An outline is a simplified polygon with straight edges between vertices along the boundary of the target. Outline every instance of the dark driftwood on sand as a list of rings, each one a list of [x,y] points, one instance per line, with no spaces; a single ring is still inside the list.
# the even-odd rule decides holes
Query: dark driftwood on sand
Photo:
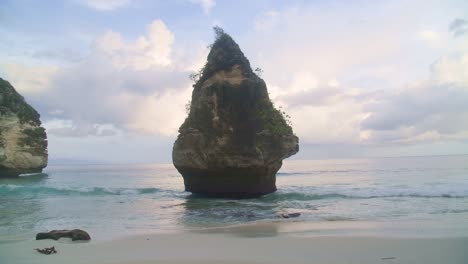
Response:
[[[37,248],[35,250],[40,253],[48,255],[57,253],[57,252],[54,246],[51,246],[53,247],[41,249]]]

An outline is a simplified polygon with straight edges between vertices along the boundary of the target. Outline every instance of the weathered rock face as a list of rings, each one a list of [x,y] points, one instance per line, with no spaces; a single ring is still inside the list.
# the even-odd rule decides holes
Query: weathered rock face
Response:
[[[80,229],[75,229],[71,230],[53,230],[48,232],[40,233],[36,234],[36,240],[51,239],[57,240],[64,237],[69,238],[73,241],[80,240],[86,240],[86,241],[91,239],[90,235],[85,231]]]
[[[276,173],[282,165],[282,160],[298,152],[298,139],[279,110],[275,109],[269,98],[265,82],[252,71],[249,62],[233,39],[218,29],[216,39],[208,56],[207,62],[194,86],[189,114],[179,130],[179,135],[173,147],[173,163],[184,179],[186,191],[212,196],[241,198],[258,196],[276,191]]]
[[[45,129],[41,127],[40,116],[24,99],[21,95],[19,95],[10,83],[0,78],[0,177],[13,177],[23,173],[28,173],[41,172],[43,168],[47,166],[48,157],[47,148],[47,138]]]

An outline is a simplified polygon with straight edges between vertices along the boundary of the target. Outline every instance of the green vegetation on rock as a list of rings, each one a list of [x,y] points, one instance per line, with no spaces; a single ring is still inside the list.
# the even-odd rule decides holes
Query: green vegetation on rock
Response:
[[[205,66],[196,73],[189,76],[195,82],[191,101],[185,106],[188,115],[185,121],[180,127],[179,133],[189,128],[193,128],[208,134],[215,135],[220,135],[226,132],[221,129],[215,129],[213,126],[213,102],[206,102],[206,96],[215,96],[220,100],[217,109],[217,114],[221,120],[230,120],[234,128],[244,126],[236,123],[254,122],[255,133],[266,130],[275,135],[283,135],[292,134],[292,130],[288,115],[283,111],[276,109],[269,97],[265,83],[259,76],[262,74],[263,70],[257,67],[254,74],[249,61],[245,56],[236,42],[226,33],[220,27],[215,27],[215,41],[212,45]],[[220,71],[227,71],[231,70],[233,66],[239,66],[242,74],[247,80],[242,83],[242,88],[238,89],[228,82],[220,83],[213,85],[202,90],[203,83],[216,73]]]
[[[254,197],[276,191],[275,175],[282,165],[282,160],[298,152],[299,148],[298,139],[293,133],[286,113],[275,108],[269,97],[265,82],[260,77],[262,70],[258,68],[253,71],[248,60],[244,55],[235,41],[220,28],[215,28],[216,38],[208,55],[206,64],[199,72],[190,76],[194,82],[191,100],[185,107],[189,114],[179,130],[179,135],[173,146],[173,163],[183,177],[186,190],[196,193],[218,197],[228,197],[241,198]]]
[[[234,65],[241,65],[243,73],[246,77],[250,77],[253,73],[251,68],[250,63],[241,50],[238,44],[220,27],[214,27],[215,35],[215,41],[211,46],[210,44],[211,49],[207,59],[207,61],[203,68],[197,73],[191,75],[191,79],[196,81],[195,87],[200,85],[215,73],[222,70],[229,70]]]
[[[28,104],[27,104],[25,100],[14,88],[9,82],[1,78],[0,79],[0,115],[3,116],[13,114],[17,115],[21,123],[31,123],[37,125],[41,124],[40,120],[40,116],[38,112]]]
[[[34,128],[28,128],[23,130],[24,136],[25,137],[20,138],[18,144],[19,146],[24,147],[29,147],[29,148],[34,151],[32,152],[39,155],[44,153],[44,150],[47,149],[47,140],[43,140],[47,137],[44,127],[36,127]]]
[[[263,126],[263,130],[269,131],[275,135],[285,135],[293,133],[288,116],[284,111],[279,110],[274,107],[273,103],[270,102],[271,106],[260,108],[257,116],[258,116],[260,122]]]
[[[16,176],[22,173],[40,172],[47,164],[48,159],[47,144],[48,146],[46,131],[41,125],[39,113],[31,106],[24,99],[14,88],[9,82],[0,78],[0,146],[2,153],[0,160],[0,177]]]

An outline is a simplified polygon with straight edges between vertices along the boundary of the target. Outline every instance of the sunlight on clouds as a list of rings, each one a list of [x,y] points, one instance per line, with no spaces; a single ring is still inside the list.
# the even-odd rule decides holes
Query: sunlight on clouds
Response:
[[[296,73],[295,73],[293,77],[292,82],[288,88],[286,93],[293,93],[310,91],[311,90],[317,88],[318,84],[318,79],[309,72],[305,71],[300,71]]]
[[[440,33],[430,30],[424,30],[419,32],[419,37],[427,43],[432,47],[436,48],[440,48],[444,44],[444,40]]]
[[[192,89],[188,75],[199,70],[205,64],[212,36],[208,32],[211,25],[222,25],[239,44],[254,67],[260,66],[263,70],[262,77],[267,84],[270,98],[290,116],[294,129],[303,144],[353,144],[362,146],[405,145],[447,141],[466,141],[468,136],[468,22],[463,14],[457,13],[441,2],[422,5],[418,2],[376,1],[361,5],[355,5],[344,2],[308,2],[281,4],[252,4],[247,11],[244,6],[237,6],[240,10],[228,10],[236,6],[213,0],[189,0],[152,4],[147,1],[117,0],[69,0],[93,9],[81,8],[79,12],[88,12],[92,29],[85,26],[68,29],[55,37],[66,38],[70,35],[84,35],[73,39],[86,44],[76,47],[80,58],[62,63],[51,60],[49,55],[61,50],[55,46],[55,40],[44,44],[36,50],[29,45],[2,52],[7,59],[0,62],[0,71],[41,114],[50,135],[65,141],[64,137],[80,137],[110,139],[116,134],[123,137],[173,139],[186,114],[184,110]],[[162,8],[146,13],[138,9],[149,6]],[[9,38],[30,43],[10,33]],[[33,40],[44,38],[40,31]],[[193,9],[179,13],[181,7]],[[62,52],[61,59],[72,55]],[[108,11],[119,9],[117,13],[93,11]],[[139,8],[126,8],[134,3]],[[125,23],[114,23],[117,19]]]
[[[424,132],[411,137],[404,138],[395,140],[394,142],[397,143],[413,143],[420,142],[435,141],[441,139],[441,136],[439,132],[437,131],[432,130],[430,131],[426,131]]]
[[[132,105],[135,107],[133,117],[126,126],[128,130],[138,133],[159,134],[166,136],[175,136],[179,127],[185,119],[185,105],[188,101],[190,97],[192,89],[191,88],[180,92],[174,91],[170,91],[160,94],[155,94],[148,96],[142,96],[128,93],[126,94],[122,94],[116,99],[124,105]]]
[[[435,63],[432,66],[432,72],[435,79],[440,82],[446,82],[466,86],[464,87],[468,88],[468,52],[459,56],[445,56],[441,58]]]
[[[73,120],[63,119],[52,119],[43,123],[43,124],[47,131],[47,133],[52,134],[57,136],[68,137],[74,137],[97,136],[113,136],[122,133],[112,124],[96,124],[90,123],[86,121],[74,122]]]
[[[271,98],[291,115],[294,130],[304,143],[323,143],[398,144],[412,144],[445,140],[461,139],[468,127],[460,124],[468,113],[467,95],[464,91],[468,86],[467,39],[459,33],[454,40],[445,24],[437,24],[422,17],[404,16],[398,21],[394,21],[392,12],[402,12],[399,8],[390,10],[386,4],[376,4],[372,13],[366,13],[366,20],[357,21],[348,13],[331,12],[325,8],[286,8],[279,11],[261,13],[253,23],[255,31],[250,35],[254,40],[253,50],[262,48],[256,55],[257,63],[263,68]],[[429,80],[427,70],[430,62],[440,57],[441,50],[443,56],[432,65]],[[422,20],[436,29],[421,29]],[[384,16],[375,11],[380,8],[390,13]]]
[[[327,86],[334,87],[338,87],[340,86],[340,82],[339,84],[338,80],[334,79],[330,79],[332,80],[329,80],[327,84],[329,85]]]
[[[148,26],[146,36],[141,36],[134,41],[135,42],[126,43],[121,34],[111,31],[107,32],[96,40],[95,45],[97,50],[102,52],[108,56],[112,61],[113,65],[119,69],[130,68],[137,70],[143,70],[157,66],[163,67],[168,66],[172,63],[171,55],[173,42],[174,42],[174,35],[161,20],[155,20]]]
[[[130,4],[131,0],[78,0],[81,4],[93,9],[101,11],[110,11],[126,6]]]
[[[307,105],[286,110],[291,116],[295,132],[304,143],[320,144],[325,143],[356,143],[360,141],[362,136],[360,133],[359,124],[364,118],[362,107],[359,103],[343,99],[339,99],[336,103],[320,106]]]
[[[176,51],[172,57],[174,36],[161,20],[155,20],[147,26],[146,34],[138,37],[133,41],[126,41],[120,32],[109,31],[97,38],[94,43],[92,52],[80,62],[60,69],[47,84],[47,89],[31,97],[40,109],[50,134],[61,137],[109,136],[117,134],[146,134],[168,136],[174,136],[185,117],[185,105],[190,97],[192,88],[188,76],[190,72],[188,69],[200,65],[200,54],[206,55],[206,50],[196,49],[199,45],[191,45],[197,50],[196,55]],[[47,100],[40,99],[47,96]]]
[[[36,66],[10,63],[11,64],[0,65],[0,70],[2,70],[5,76],[5,79],[9,81],[21,94],[26,95],[40,94],[46,90],[50,84],[52,77],[57,73],[58,69],[56,66],[44,66],[40,65]]]
[[[215,0],[189,0],[192,2],[200,5],[202,8],[205,14],[209,14],[211,10],[216,4]]]

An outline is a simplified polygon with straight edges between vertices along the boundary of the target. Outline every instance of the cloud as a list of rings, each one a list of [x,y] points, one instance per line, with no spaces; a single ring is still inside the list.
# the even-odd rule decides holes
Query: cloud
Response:
[[[274,27],[278,25],[280,21],[279,22],[281,14],[281,13],[277,11],[271,10],[273,11],[268,11],[261,14],[256,18],[254,22],[254,26],[255,30],[260,31],[270,31],[274,29]]]
[[[147,32],[133,40],[126,40],[120,33],[108,31],[95,40],[90,53],[79,62],[56,69],[50,74],[43,74],[46,70],[40,66],[31,66],[31,71],[26,71],[20,65],[16,68],[8,67],[13,85],[26,94],[28,99],[39,111],[50,134],[62,137],[110,136],[116,134],[146,134],[167,136],[172,137],[176,135],[178,128],[185,118],[185,105],[190,98],[192,87],[188,76],[193,65],[200,65],[200,54],[206,54],[206,50],[200,48],[198,44],[194,44],[189,48],[198,54],[187,56],[174,47],[174,35],[161,20],[155,20],[147,26]],[[35,85],[34,80],[42,85]],[[25,79],[28,83],[22,84]]]
[[[127,128],[132,131],[137,131],[148,134],[160,134],[164,136],[175,136],[178,129],[184,120],[185,116],[181,111],[185,106],[191,95],[192,89],[190,86],[182,91],[171,90],[161,94],[153,94],[152,96],[128,95],[128,98],[121,98],[126,102],[136,107],[135,114],[129,122]]]
[[[192,3],[199,4],[202,8],[205,14],[209,14],[211,10],[216,4],[215,0],[190,0]]]
[[[294,130],[304,144],[379,146],[417,144],[467,139],[468,129],[466,121],[468,117],[468,62],[466,44],[463,48],[463,38],[451,38],[445,29],[447,19],[434,20],[432,10],[426,8],[424,14],[417,18],[404,11],[400,5],[376,3],[359,10],[347,5],[347,12],[338,12],[335,5],[324,5],[319,8],[307,4],[276,11],[261,13],[253,22],[254,29],[249,37],[253,39],[250,43],[251,63],[264,69],[263,77],[267,81],[271,99],[291,116]],[[451,26],[452,31],[465,26],[464,21],[459,21]],[[359,16],[367,18],[356,21]],[[398,21],[393,20],[395,16],[399,17]],[[422,29],[421,25],[430,26]]]
[[[439,32],[432,30],[423,30],[418,33],[419,37],[431,46],[435,48],[438,48],[442,46],[443,42],[443,38]]]
[[[435,81],[439,82],[443,82],[455,85],[461,86],[468,87],[468,52],[456,55],[450,56],[444,56],[437,60],[431,67],[432,77]]]
[[[373,104],[369,104],[366,110],[371,113],[362,123],[362,129],[369,131],[371,140],[400,143],[405,142],[435,141],[439,140],[468,139],[462,136],[468,134],[468,92],[468,83],[466,77],[468,71],[467,54],[463,54],[458,57],[443,57],[432,65],[431,77],[426,80],[393,94],[383,96]]]
[[[52,119],[47,121],[43,125],[47,128],[47,132],[54,135],[64,137],[74,137],[97,136],[113,136],[119,134],[120,131],[111,124],[93,124],[86,122],[81,123],[83,124],[77,124],[71,120]]]
[[[365,114],[363,114],[362,103],[353,100],[342,98],[337,98],[332,102],[317,105],[311,104],[305,104],[291,108],[286,107],[286,112],[292,116],[292,122],[294,126],[294,130],[300,138],[302,143],[311,144],[331,144],[344,143],[348,144],[359,143],[361,139],[359,124],[364,118]]]
[[[311,75],[303,72],[293,76],[290,84],[284,87],[277,87],[269,85],[270,94],[273,101],[291,116],[291,119],[295,133],[299,136],[302,142],[308,144],[359,144],[363,139],[360,129],[360,123],[367,115],[364,109],[365,104],[373,100],[373,97],[365,92],[356,90],[341,86],[337,80],[333,79],[325,83],[321,83]]]
[[[79,3],[93,9],[100,11],[110,11],[129,5],[131,2],[131,0],[78,0],[78,4]]]
[[[62,62],[64,61],[73,63],[81,61],[84,57],[80,53],[70,49],[64,48],[66,49],[56,50],[42,50],[34,52],[31,55],[32,58],[40,60],[45,60]]]
[[[452,32],[455,37],[458,37],[463,35],[468,32],[468,21],[463,19],[457,18],[450,23],[449,28],[450,32]]]
[[[95,63],[86,64],[67,69],[54,78],[54,82],[46,94],[48,101],[36,102],[44,114],[53,111],[57,112],[53,115],[46,115],[45,118],[59,118],[73,121],[78,130],[83,131],[96,125],[112,124],[121,130],[133,133],[145,133],[169,135],[174,136],[178,127],[174,127],[174,122],[181,124],[185,115],[184,106],[189,98],[186,90],[191,87],[187,73],[168,70],[157,71],[153,70],[138,71],[132,70],[119,70],[112,65]],[[81,126],[86,129],[78,128]]]
[[[457,17],[441,2],[421,5],[422,1],[404,4],[392,1],[355,5],[334,2],[290,4],[282,10],[280,6],[269,6],[267,10],[254,15],[250,11],[234,17],[244,19],[233,28],[234,36],[254,67],[261,66],[272,100],[290,115],[294,130],[303,145],[321,145],[323,150],[334,148],[334,152],[342,152],[342,146],[348,146],[348,154],[359,148],[365,154],[368,146],[398,148],[402,146],[425,146],[434,142],[468,142],[468,108],[468,66],[466,20]],[[59,68],[47,66],[39,60],[59,61],[69,57],[66,51],[39,51],[32,54],[32,63],[2,62],[1,70],[40,112],[56,148],[80,146],[80,138],[85,137],[91,142],[106,142],[111,145],[138,143],[138,147],[147,147],[146,139],[161,139],[169,147],[185,115],[184,106],[190,98],[191,84],[188,74],[203,67],[207,53],[206,44],[198,39],[198,33],[178,35],[161,20],[155,20],[139,33],[132,32],[132,38],[116,30],[109,30],[94,39],[89,51],[82,52]],[[191,1],[201,6],[207,15],[215,5],[215,1]],[[133,145],[129,150],[138,151]],[[205,24],[213,20],[205,18]],[[419,16],[413,16],[416,9]]]
[[[14,85],[18,92],[25,96],[29,96],[38,95],[45,91],[49,86],[51,82],[52,77],[58,72],[58,67],[54,66],[32,66],[20,64],[12,63],[0,65],[0,70],[4,73],[4,78]]]
[[[106,55],[111,60],[115,67],[120,69],[127,68],[131,68],[137,70],[144,70],[156,66],[167,66],[171,64],[171,57],[172,47],[174,40],[174,35],[161,20],[156,20],[148,26],[146,36],[141,36],[134,41],[129,43],[126,43],[122,36],[118,32],[109,31],[100,37],[95,41],[96,51]]]

